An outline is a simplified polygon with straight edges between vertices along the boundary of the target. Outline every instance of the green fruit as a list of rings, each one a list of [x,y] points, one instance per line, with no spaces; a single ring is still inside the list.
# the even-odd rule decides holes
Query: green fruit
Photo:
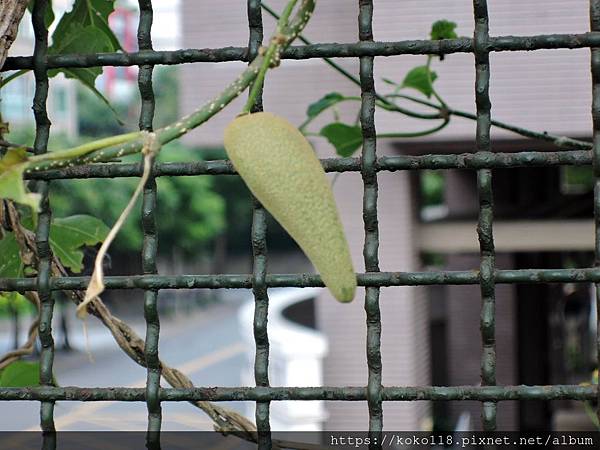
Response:
[[[328,179],[312,147],[305,137],[287,120],[269,113],[255,113],[238,117],[227,126],[224,137],[224,145],[228,155],[234,166],[254,195],[293,238],[318,270],[325,284],[337,300],[344,302],[350,302],[355,295],[356,279],[348,246]]]

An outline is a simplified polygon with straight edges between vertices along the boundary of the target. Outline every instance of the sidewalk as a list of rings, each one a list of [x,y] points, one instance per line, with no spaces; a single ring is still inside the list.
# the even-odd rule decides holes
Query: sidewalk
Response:
[[[218,315],[224,311],[235,311],[250,294],[245,290],[229,290],[222,293],[222,300],[217,303],[210,303],[203,307],[196,307],[189,311],[176,312],[175,314],[161,314],[161,338],[165,337],[171,331],[186,327],[193,322],[199,324],[209,320],[214,314]],[[76,317],[74,305],[69,305],[68,324],[69,342],[71,349],[80,352],[91,351],[92,353],[115,348],[116,344],[108,329],[95,317],[89,315],[85,322],[88,338],[86,342],[84,323]],[[0,323],[0,354],[12,350],[13,340],[13,324],[11,318],[1,318]],[[117,316],[129,325],[143,338],[146,326],[141,308],[138,313],[131,311],[125,314]],[[54,313],[52,328],[58,357],[64,353],[61,347],[63,340],[59,314]],[[20,319],[20,331],[19,344],[22,345],[26,341],[28,329],[33,317],[21,315]],[[160,297],[159,302],[169,301],[166,292]]]

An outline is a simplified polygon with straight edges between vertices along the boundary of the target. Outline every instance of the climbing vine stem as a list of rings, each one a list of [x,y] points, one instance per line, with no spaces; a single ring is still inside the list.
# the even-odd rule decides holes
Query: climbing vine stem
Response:
[[[253,82],[248,99],[242,111],[242,114],[249,114],[258,97],[261,90],[267,72],[272,62],[277,51],[277,44],[269,46],[259,70],[257,75]],[[261,48],[261,52],[265,50]]]

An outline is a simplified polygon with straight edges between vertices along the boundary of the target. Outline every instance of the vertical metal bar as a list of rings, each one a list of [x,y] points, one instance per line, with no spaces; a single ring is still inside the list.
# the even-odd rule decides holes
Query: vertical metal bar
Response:
[[[492,174],[491,169],[482,169],[477,172],[477,184],[479,200],[479,217],[477,231],[480,244],[481,261],[480,266],[480,285],[482,304],[480,327],[483,345],[481,367],[481,381],[483,386],[492,386],[496,384],[495,314],[495,285],[494,281],[495,261],[495,256],[492,225],[493,221],[493,207]],[[491,104],[489,94],[490,73],[488,44],[489,32],[487,0],[473,0],[475,22],[474,45],[476,72],[475,92],[477,111],[476,145],[477,151],[491,152],[490,136],[491,118]],[[492,431],[496,429],[496,402],[483,402],[482,417],[484,431]]]
[[[594,211],[595,233],[595,266],[600,268],[600,48],[591,48],[592,94],[593,144],[593,149],[592,156],[595,181],[594,190]],[[600,0],[590,0],[590,23],[591,31],[596,32],[600,31]],[[600,313],[600,283],[595,283],[595,289],[597,316],[597,334],[596,338],[597,352],[597,363],[600,368]],[[596,414],[600,421],[600,388],[599,388]]]
[[[261,2],[260,0],[248,0],[247,6],[247,10],[249,29],[248,60],[251,61],[257,56],[259,49],[262,44],[264,36]],[[261,94],[257,96],[252,112],[258,112],[263,110],[262,99],[262,91]]]
[[[374,57],[360,57],[361,108],[360,115],[363,138],[363,148],[361,160],[362,165],[361,172],[364,185],[363,212],[365,239],[363,253],[366,272],[379,272],[378,252],[379,244],[379,235],[377,209],[378,193],[377,173],[375,168],[376,158],[375,102],[376,97],[373,68],[374,64]],[[365,298],[367,337],[366,347],[368,368],[368,383],[367,390],[369,413],[369,430],[372,434],[381,432],[383,428],[382,387],[381,339],[381,319],[379,303],[379,287],[367,287]],[[361,41],[373,41],[373,31],[372,27],[373,13],[373,0],[359,0],[359,37]],[[371,448],[379,448],[374,439]]]
[[[162,417],[159,397],[161,372],[158,350],[160,327],[159,316],[157,306],[158,290],[145,290],[144,316],[146,321],[145,354],[147,369],[146,400],[148,413],[148,432],[147,439],[149,443],[158,443]],[[157,244],[156,219],[157,193],[155,178],[151,176],[145,186],[143,191],[142,214],[143,239],[142,262],[144,274],[157,274],[156,262]],[[141,108],[139,124],[140,129],[149,131],[153,130],[153,122],[155,103],[152,81],[153,65],[144,65],[139,68],[138,85],[141,98]],[[139,50],[152,50],[151,32],[153,17],[152,0],[139,0],[140,16],[137,35]]]
[[[256,348],[254,371],[256,386],[269,387],[269,343],[267,327],[268,317],[268,305],[269,301],[266,284],[267,264],[267,245],[266,241],[267,225],[266,221],[267,213],[258,200],[253,199],[252,241],[253,257],[253,274],[252,283],[255,302],[255,308],[253,325]],[[249,27],[249,60],[251,61],[257,54],[263,39],[262,9],[260,0],[248,0],[247,8]],[[258,432],[257,439],[259,449],[272,449],[272,442],[270,432],[270,402],[266,401],[257,402],[255,418]],[[262,92],[258,97],[253,107],[252,112],[262,111]]]
[[[39,336],[41,345],[40,364],[40,384],[48,386],[53,384],[54,343],[52,333],[52,321],[54,305],[54,301],[50,287],[52,256],[49,240],[51,213],[48,197],[49,181],[38,181],[36,185],[36,191],[42,195],[41,205],[35,237],[39,259],[37,279],[37,288],[41,304],[39,331]],[[47,74],[46,59],[48,47],[48,31],[45,24],[45,13],[47,5],[47,0],[35,0],[32,13],[32,22],[35,38],[35,43],[33,55],[33,69],[35,80],[35,89],[33,106],[36,128],[34,147],[35,154],[46,153],[51,123],[48,117],[46,104],[48,96],[49,83]],[[43,448],[51,448],[55,446],[55,430],[53,414],[54,410],[54,401],[41,402],[40,412],[41,426],[44,436]]]

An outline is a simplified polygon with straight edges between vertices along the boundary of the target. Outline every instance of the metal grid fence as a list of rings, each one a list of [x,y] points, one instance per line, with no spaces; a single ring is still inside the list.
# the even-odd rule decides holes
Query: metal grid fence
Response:
[[[142,255],[144,274],[130,277],[112,276],[106,278],[107,289],[143,289],[145,293],[147,383],[145,388],[87,388],[51,386],[54,349],[51,327],[54,303],[52,291],[86,289],[87,277],[52,277],[50,271],[51,258],[48,240],[51,213],[48,202],[48,186],[53,179],[130,177],[142,175],[141,165],[116,163],[65,168],[30,174],[43,198],[36,236],[40,262],[36,279],[1,279],[0,291],[37,290],[42,303],[39,333],[41,344],[41,387],[32,388],[0,388],[0,400],[41,401],[41,429],[54,431],[53,414],[55,401],[146,401],[149,432],[161,430],[161,401],[257,401],[256,421],[260,448],[270,448],[269,425],[269,403],[282,400],[323,400],[368,401],[370,432],[383,431],[383,401],[444,400],[474,400],[482,402],[483,430],[495,430],[498,402],[508,400],[592,400],[600,398],[597,386],[560,385],[544,386],[496,386],[495,284],[574,282],[600,283],[600,0],[590,0],[591,32],[565,35],[511,36],[489,37],[487,0],[474,0],[475,37],[432,41],[374,42],[372,26],[373,0],[359,0],[359,42],[346,44],[315,44],[290,47],[281,55],[285,60],[331,57],[355,57],[360,58],[361,122],[364,139],[362,157],[322,160],[327,172],[361,172],[364,187],[363,210],[365,237],[364,254],[366,273],[358,274],[358,284],[366,288],[365,302],[367,334],[368,385],[364,387],[271,387],[268,380],[269,346],[267,330],[268,288],[323,286],[319,276],[307,274],[267,274],[266,212],[258,202],[254,203],[252,241],[254,256],[254,273],[247,275],[197,275],[159,276],[156,269],[156,176],[236,174],[228,161],[155,164],[151,178],[144,188],[142,215],[144,239]],[[595,185],[596,266],[579,269],[535,270],[496,270],[493,237],[492,169],[557,165],[593,165],[596,180]],[[490,52],[546,49],[591,47],[593,83],[593,145],[550,152],[490,153],[491,105],[489,97]],[[377,172],[384,171],[459,168],[477,170],[479,210],[480,271],[380,272],[378,261]],[[374,57],[413,54],[447,54],[461,52],[475,54],[477,119],[475,152],[470,154],[377,157],[375,131],[375,92],[373,71]],[[462,285],[479,284],[481,292],[481,386],[439,387],[382,387],[382,367],[380,349],[381,326],[378,291],[385,286]],[[254,326],[256,345],[255,375],[256,387],[231,387],[161,388],[158,353],[159,325],[157,298],[159,289],[195,289],[252,288],[256,303]],[[153,51],[150,33],[153,16],[151,0],[139,0],[138,52],[88,55],[47,55],[48,43],[44,15],[47,0],[37,0],[32,12],[36,43],[32,57],[10,57],[2,70],[33,69],[36,83],[33,105],[36,125],[35,154],[46,152],[50,126],[46,111],[49,68],[139,65],[139,90],[142,100],[140,123],[141,130],[151,130],[155,107],[152,83],[153,65],[201,62],[250,61],[257,52],[263,38],[260,0],[248,0],[249,48],[194,49],[171,51]],[[254,110],[263,108],[259,99]]]

